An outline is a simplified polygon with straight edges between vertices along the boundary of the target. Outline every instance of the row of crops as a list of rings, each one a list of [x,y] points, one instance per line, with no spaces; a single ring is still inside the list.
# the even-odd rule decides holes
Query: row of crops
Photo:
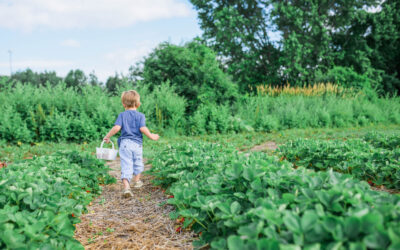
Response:
[[[202,142],[183,143],[169,147],[158,155],[152,162],[153,166],[150,172],[154,177],[154,184],[167,188],[171,195],[168,203],[176,206],[176,211],[170,214],[171,218],[183,221],[183,227],[192,229],[200,235],[199,240],[194,243],[196,247],[207,246],[216,249],[377,249],[400,249],[400,196],[372,190],[367,182],[358,180],[371,178],[376,183],[381,183],[394,188],[398,187],[398,151],[396,137],[384,138],[378,135],[369,135],[357,142],[352,140],[344,142],[332,141],[315,143],[304,141],[294,142],[279,152],[289,160],[294,160],[296,165],[280,157],[254,152],[248,155],[238,153],[236,149],[228,146]],[[364,176],[360,173],[364,162],[371,162],[378,170],[369,172]],[[386,173],[386,168],[392,168],[397,177]],[[330,152],[329,157],[317,152]],[[325,165],[340,167],[326,169]],[[376,157],[384,152],[382,159]],[[352,164],[345,166],[349,160]],[[318,151],[317,147],[325,147]],[[366,149],[365,155],[360,153]],[[300,163],[306,167],[298,167]],[[292,153],[298,148],[298,153]],[[347,166],[347,171],[342,169]]]
[[[75,224],[80,222],[79,217],[86,209],[91,200],[101,192],[101,184],[113,183],[115,179],[108,175],[108,168],[100,161],[87,154],[82,154],[75,151],[60,152],[47,156],[38,157],[13,163],[0,169],[0,249],[83,249],[82,245],[74,238]]]
[[[313,169],[317,171],[332,168],[334,171],[351,174],[355,178],[369,182],[371,185],[382,186],[387,188],[400,190],[400,136],[395,134],[385,135],[374,133],[370,133],[359,139],[339,140],[321,140],[299,139],[289,142],[279,148],[279,153],[281,157],[293,163],[295,167],[304,167]]]

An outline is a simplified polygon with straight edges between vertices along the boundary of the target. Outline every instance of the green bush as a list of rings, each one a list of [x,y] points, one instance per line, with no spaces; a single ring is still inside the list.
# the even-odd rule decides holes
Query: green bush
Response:
[[[279,96],[275,97],[267,96],[252,96],[244,99],[235,105],[236,115],[238,116],[255,129],[263,131],[268,131],[278,129],[317,127],[339,127],[362,126],[372,124],[385,124],[398,123],[400,111],[400,98],[381,98],[371,99],[365,96],[361,96],[354,98],[345,98],[333,96],[323,96],[319,97],[315,96]]]
[[[132,77],[142,78],[144,84],[149,86],[151,90],[156,86],[168,81],[175,87],[178,94],[187,100],[189,114],[193,114],[200,104],[223,104],[234,101],[237,95],[237,87],[222,70],[220,64],[216,59],[216,55],[211,49],[206,46],[194,41],[183,46],[179,46],[167,43],[163,43],[156,48],[144,61],[143,66],[132,69]]]
[[[123,90],[136,89],[141,96],[141,106],[138,110],[145,114],[148,127],[158,133],[195,135],[249,131],[272,131],[293,128],[306,128],[363,126],[373,124],[400,124],[400,98],[371,98],[361,95],[357,97],[345,98],[333,95],[319,96],[243,96],[232,105],[212,103],[197,103],[192,114],[186,113],[189,101],[177,93],[179,88],[167,82],[155,86],[151,89],[149,85],[143,84],[139,81],[135,83],[127,81],[116,89],[117,96],[112,96],[97,86],[86,86],[79,89],[67,88],[64,83],[56,86],[37,87],[17,83],[14,87],[6,86],[0,94],[0,140],[11,142],[62,141],[85,141],[100,140],[113,125],[118,114],[124,110],[121,103],[120,94]]]

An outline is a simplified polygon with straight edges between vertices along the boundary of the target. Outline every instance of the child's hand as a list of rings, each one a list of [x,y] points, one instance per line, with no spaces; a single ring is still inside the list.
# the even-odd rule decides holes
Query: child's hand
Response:
[[[157,141],[159,139],[159,135],[157,134],[152,134],[152,140]]]
[[[107,136],[103,138],[103,141],[107,142],[105,143],[110,143],[110,138],[108,138]]]

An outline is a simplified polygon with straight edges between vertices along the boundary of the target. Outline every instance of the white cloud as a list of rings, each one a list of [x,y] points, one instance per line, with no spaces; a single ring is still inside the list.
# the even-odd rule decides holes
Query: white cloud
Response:
[[[126,27],[131,25],[140,21],[148,21],[165,18],[189,16],[191,12],[190,7],[186,4],[177,0],[4,0],[0,2],[0,27],[14,29],[29,31],[39,27],[48,27],[56,29],[63,28],[85,28],[89,27],[102,28],[109,28]]]
[[[63,41],[59,44],[66,47],[71,47],[75,48],[80,47],[80,43],[76,40],[72,39],[68,39]]]
[[[105,59],[114,64],[128,64],[128,67],[139,61],[149,54],[153,48],[153,46],[146,45],[142,45],[135,48],[131,48],[119,49],[115,51],[105,54]]]

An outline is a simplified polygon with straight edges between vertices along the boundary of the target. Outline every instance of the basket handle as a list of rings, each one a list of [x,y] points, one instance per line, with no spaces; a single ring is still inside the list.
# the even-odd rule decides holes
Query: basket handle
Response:
[[[105,141],[103,140],[101,144],[100,148],[103,148],[103,145]],[[114,144],[110,139],[110,141],[112,144],[112,148],[114,151],[115,147],[114,149]]]

